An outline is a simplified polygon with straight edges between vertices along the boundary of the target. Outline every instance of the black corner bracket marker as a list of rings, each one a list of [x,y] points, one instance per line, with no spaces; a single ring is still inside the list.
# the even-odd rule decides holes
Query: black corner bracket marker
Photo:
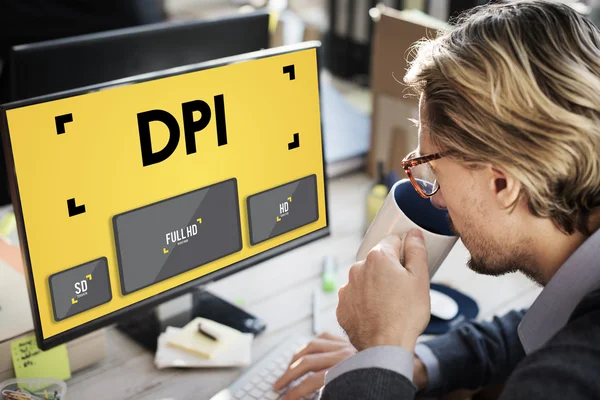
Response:
[[[60,115],[55,117],[56,128],[57,134],[64,134],[65,132],[65,124],[73,121],[73,117],[71,112],[68,114]]]
[[[289,79],[291,80],[295,80],[295,67],[292,63],[292,65],[284,66],[283,68],[283,72],[284,74],[287,73],[289,74]]]
[[[288,143],[288,150],[291,150],[299,147],[300,145],[299,137],[299,133],[294,133],[294,141],[290,143]]]
[[[84,204],[77,206],[74,198],[72,198],[67,200],[67,202],[69,217],[72,217],[86,212],[86,209]]]

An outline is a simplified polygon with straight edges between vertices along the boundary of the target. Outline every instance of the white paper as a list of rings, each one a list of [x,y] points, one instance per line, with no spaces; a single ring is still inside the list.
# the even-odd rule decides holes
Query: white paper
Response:
[[[33,321],[25,278],[23,274],[18,272],[13,268],[4,262],[0,256],[0,342],[10,339],[33,330]]]
[[[240,366],[247,366],[251,364],[251,353],[252,343],[254,335],[250,333],[243,333],[241,339],[227,349],[221,352],[212,359],[207,359],[193,353],[170,346],[167,341],[179,332],[181,328],[171,327],[167,327],[166,331],[159,335],[157,351],[155,355],[155,366],[159,369],[171,367],[188,368],[202,368]]]

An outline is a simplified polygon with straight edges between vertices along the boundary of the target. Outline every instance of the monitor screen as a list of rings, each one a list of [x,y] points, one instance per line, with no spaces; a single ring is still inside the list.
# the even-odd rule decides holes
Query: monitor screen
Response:
[[[37,339],[44,350],[120,319],[126,314],[161,302],[190,290],[193,286],[218,279],[328,234],[328,222],[319,93],[318,42],[307,43],[261,51],[164,73],[129,85],[93,90],[85,89],[5,105],[2,110],[2,129],[21,244],[24,255]]]

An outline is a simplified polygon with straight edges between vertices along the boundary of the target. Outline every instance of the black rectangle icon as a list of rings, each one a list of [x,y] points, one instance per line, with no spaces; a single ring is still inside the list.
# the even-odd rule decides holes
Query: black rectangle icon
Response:
[[[311,175],[306,177],[248,197],[247,202],[250,233],[250,243],[254,245],[316,221],[319,217],[316,175]]]
[[[107,260],[105,257],[97,259],[51,275],[49,279],[49,284],[55,321],[59,321],[108,302],[112,299],[112,293],[110,283]]]
[[[119,268],[122,294],[126,295],[216,260],[241,250],[242,246],[237,180],[233,178],[213,185],[117,215],[113,219],[113,223]]]

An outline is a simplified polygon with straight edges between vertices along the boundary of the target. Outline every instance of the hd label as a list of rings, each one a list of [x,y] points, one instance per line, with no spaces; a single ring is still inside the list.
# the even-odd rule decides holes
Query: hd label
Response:
[[[315,174],[307,177],[248,197],[247,201],[250,227],[250,241],[252,245],[262,242],[318,220],[318,202],[316,180]]]
[[[113,221],[122,292],[125,295],[242,250],[237,182],[236,178],[225,181],[115,216]]]
[[[112,299],[109,277],[107,259],[105,258],[100,258],[52,275],[49,278],[50,289],[55,320],[59,321],[108,302]]]

